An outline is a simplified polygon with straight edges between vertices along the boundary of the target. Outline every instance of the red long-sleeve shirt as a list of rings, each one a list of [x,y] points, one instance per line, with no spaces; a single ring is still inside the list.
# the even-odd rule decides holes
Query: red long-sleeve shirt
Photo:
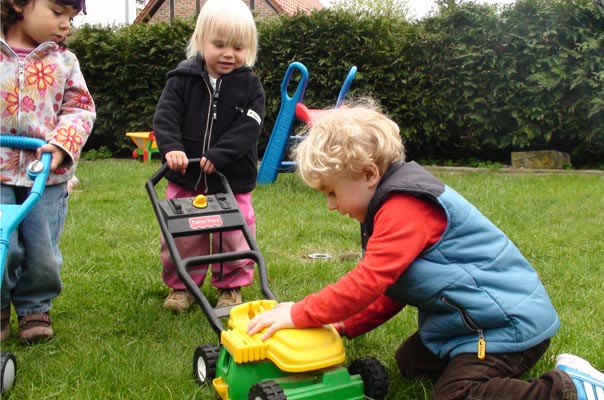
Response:
[[[347,337],[351,338],[379,326],[400,311],[405,305],[383,294],[398,278],[423,250],[435,244],[440,238],[445,230],[447,221],[443,209],[433,201],[408,194],[394,193],[386,200],[375,215],[374,230],[367,244],[364,256],[357,266],[336,282],[328,285],[317,293],[311,294],[293,306],[291,315],[294,325],[299,328],[316,326],[343,321]]]

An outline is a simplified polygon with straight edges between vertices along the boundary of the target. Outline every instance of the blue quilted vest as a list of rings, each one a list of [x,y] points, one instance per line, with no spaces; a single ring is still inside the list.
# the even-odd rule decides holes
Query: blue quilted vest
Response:
[[[387,291],[387,295],[403,303],[417,307],[419,334],[424,344],[437,356],[444,359],[463,353],[478,353],[478,341],[484,338],[487,353],[508,353],[526,350],[553,336],[561,323],[537,273],[508,237],[458,193],[440,181],[415,162],[396,164],[386,173],[369,205],[363,227],[363,243],[366,244],[373,231],[373,221],[376,213],[389,194],[396,192],[408,193],[437,202],[447,215],[447,226],[439,242],[422,252],[419,256]]]

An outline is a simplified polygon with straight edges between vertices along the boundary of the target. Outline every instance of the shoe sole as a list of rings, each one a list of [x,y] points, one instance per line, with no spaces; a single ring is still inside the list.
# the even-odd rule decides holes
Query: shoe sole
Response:
[[[192,306],[194,303],[187,305],[171,303],[170,302],[168,303],[164,303],[163,306],[164,309],[175,313],[182,313],[189,310]]]
[[[556,367],[559,369],[566,372],[574,382],[577,389],[578,399],[595,400],[604,400],[604,390],[603,383],[586,374],[569,367],[563,366],[564,365]]]
[[[48,340],[52,338],[54,335],[53,329],[50,327],[33,327],[20,332],[20,338],[22,342],[26,344],[30,344]]]
[[[216,308],[230,307],[233,306],[237,305],[242,304],[242,300],[241,302],[231,302],[217,303],[215,307]]]
[[[164,305],[163,308],[168,311],[178,314],[186,312],[189,308],[183,308],[179,307],[169,306]]]
[[[596,400],[604,400],[604,374],[596,369],[586,360],[571,354],[564,354],[557,357],[556,368],[566,372],[574,382],[577,389],[579,399]]]

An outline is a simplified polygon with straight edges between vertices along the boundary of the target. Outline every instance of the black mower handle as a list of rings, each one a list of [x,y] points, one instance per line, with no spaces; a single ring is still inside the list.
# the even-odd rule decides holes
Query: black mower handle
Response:
[[[203,311],[215,332],[220,335],[224,328],[219,318],[227,316],[230,308],[221,309],[220,315],[213,308],[187,272],[188,266],[246,259],[251,259],[256,263],[260,287],[265,299],[276,300],[275,296],[270,289],[265,261],[250,229],[243,219],[242,231],[250,250],[213,254],[182,259],[178,251],[173,234],[170,230],[163,214],[155,187],[160,180],[164,178],[169,169],[165,162],[150,178],[145,185],[154,211],[158,220],[159,225],[177,270],[178,275],[193,296],[199,301]],[[220,179],[224,193],[233,199],[235,198],[227,179],[221,172],[214,172]],[[189,163],[199,163],[201,158],[189,159]],[[237,204],[232,205],[238,208]]]
[[[167,163],[163,163],[159,169],[150,177],[147,183],[147,189],[150,189],[149,185],[155,187],[160,180],[166,175],[169,170]],[[221,172],[217,171],[213,174],[215,174],[220,178],[221,184],[224,190],[233,195],[233,194],[226,178]],[[194,163],[199,163],[201,160],[201,158],[193,158],[189,160],[189,164]]]
[[[161,167],[150,177],[149,182],[154,186],[164,177],[169,170],[167,163],[163,163]],[[199,163],[201,160],[201,158],[193,158],[188,160],[189,164],[194,163]]]

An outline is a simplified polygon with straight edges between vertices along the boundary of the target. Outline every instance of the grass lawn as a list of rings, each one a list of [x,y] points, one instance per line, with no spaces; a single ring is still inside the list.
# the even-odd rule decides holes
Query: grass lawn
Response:
[[[145,164],[132,160],[82,161],[77,172],[81,182],[73,194],[62,240],[64,286],[62,295],[56,299],[51,313],[54,321],[55,338],[47,343],[26,347],[18,343],[14,313],[12,323],[13,335],[2,347],[13,352],[18,360],[18,378],[14,389],[4,399],[218,399],[211,389],[198,387],[192,376],[193,350],[200,344],[217,343],[217,338],[198,306],[182,316],[163,311],[162,303],[168,291],[160,279],[159,229],[143,184],[160,167],[157,161]],[[461,172],[437,171],[436,175],[465,196],[510,236],[539,272],[560,315],[563,324],[546,355],[532,371],[533,377],[553,367],[553,357],[560,352],[571,352],[589,359],[600,369],[604,369],[604,308],[602,304],[604,289],[604,243],[603,237],[604,174],[513,175],[488,171]],[[353,267],[360,254],[359,223],[327,210],[322,194],[305,187],[294,174],[281,174],[276,183],[258,187],[254,193],[259,245],[267,262],[271,288],[279,300],[294,301],[336,279]],[[355,340],[345,342],[349,360],[368,355],[376,356],[386,365],[391,381],[389,399],[425,399],[431,396],[431,382],[404,380],[398,375],[392,355],[402,340],[416,329],[416,311],[409,307],[381,327]],[[243,290],[244,300],[261,299],[258,285]],[[329,253],[329,260],[309,259],[310,253]],[[203,289],[211,302],[215,301],[215,291],[206,284]],[[161,182],[157,192],[164,194]]]

